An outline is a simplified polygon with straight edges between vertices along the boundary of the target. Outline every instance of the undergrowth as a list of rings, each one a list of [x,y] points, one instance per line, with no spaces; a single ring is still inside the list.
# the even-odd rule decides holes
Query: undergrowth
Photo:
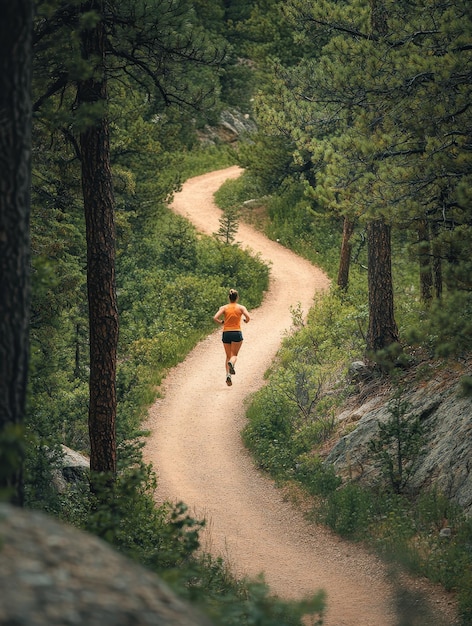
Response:
[[[237,163],[237,155],[233,148],[226,144],[220,144],[216,145],[205,145],[198,148],[194,147],[185,154],[179,153],[178,158],[181,163],[181,167],[179,173],[182,181],[186,180],[189,178],[234,165]]]
[[[152,468],[143,463],[138,447],[133,446],[126,451],[127,462],[121,464],[116,481],[111,491],[104,483],[103,490],[92,495],[86,484],[80,482],[61,495],[62,502],[60,517],[65,521],[101,537],[121,553],[156,573],[171,586],[178,596],[200,607],[203,613],[209,615],[215,625],[230,626],[302,626],[302,618],[310,614],[313,626],[321,623],[325,597],[322,592],[297,602],[284,601],[272,596],[263,579],[236,578],[227,563],[200,550],[200,533],[206,522],[192,517],[184,503],[156,505],[155,496],[157,481]]]

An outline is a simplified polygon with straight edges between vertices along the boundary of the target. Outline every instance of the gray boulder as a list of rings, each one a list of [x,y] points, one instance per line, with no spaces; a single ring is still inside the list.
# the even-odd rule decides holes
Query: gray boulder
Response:
[[[61,456],[56,462],[57,467],[53,471],[53,482],[56,489],[61,493],[65,491],[69,485],[88,481],[90,462],[88,457],[62,444],[61,449]]]
[[[213,126],[206,125],[203,130],[198,133],[200,141],[204,144],[211,144],[220,143],[235,144],[243,137],[249,135],[257,130],[257,126],[250,116],[236,109],[228,109],[221,112],[218,122]]]
[[[0,624],[24,626],[209,626],[210,622],[195,609],[181,601],[158,576],[132,562],[116,552],[107,544],[95,537],[63,524],[39,512],[24,510],[0,503]]]

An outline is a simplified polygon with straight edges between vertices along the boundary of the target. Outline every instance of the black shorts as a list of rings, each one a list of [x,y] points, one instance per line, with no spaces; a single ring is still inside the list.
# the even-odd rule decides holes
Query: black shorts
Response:
[[[222,342],[226,344],[229,344],[233,342],[238,342],[243,341],[243,336],[241,331],[223,331],[222,336]]]

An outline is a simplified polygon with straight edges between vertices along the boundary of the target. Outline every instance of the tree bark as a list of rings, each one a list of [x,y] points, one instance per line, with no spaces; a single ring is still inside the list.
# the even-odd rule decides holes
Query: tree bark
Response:
[[[31,41],[33,5],[32,0],[0,0],[0,7],[0,204],[0,492],[18,506],[23,503],[22,469],[23,459],[22,425],[25,412],[29,355],[30,277],[30,248],[29,229],[31,173],[31,66],[32,62]]]
[[[369,323],[366,341],[366,347],[368,352],[374,353],[385,348],[399,340],[398,329],[394,317],[394,303],[391,264],[391,227],[382,220],[374,220],[367,225],[368,264],[369,310]]]
[[[443,287],[442,264],[442,255],[441,246],[438,241],[439,233],[439,227],[437,223],[433,221],[432,228],[432,236],[433,240],[432,245],[433,260],[432,265],[434,292],[436,298],[440,299],[442,295]]]
[[[105,32],[102,19],[94,28],[82,32],[83,58],[95,64],[93,78],[78,83],[78,102],[88,115],[95,115],[98,119],[79,135],[82,165],[82,181],[87,243],[87,280],[89,315],[90,355],[89,411],[90,463],[91,471],[107,474],[112,480],[116,472],[116,368],[118,333],[118,314],[115,279],[115,244],[114,199],[110,161],[109,125],[105,114],[107,99],[107,84],[105,68]],[[82,4],[82,10],[99,10],[96,1]]]
[[[394,317],[394,302],[391,266],[391,228],[382,218],[368,223],[367,228],[368,263],[369,321],[366,343],[367,353],[375,353],[399,341],[398,330]],[[370,0],[371,16],[371,28],[373,35],[383,37],[388,33],[387,14],[383,0]]]
[[[338,272],[337,283],[339,288],[346,291],[348,287],[352,247],[351,239],[354,229],[354,222],[347,217],[344,217],[343,228],[343,234],[340,255],[340,260]]]
[[[384,0],[370,0],[371,16],[371,29],[373,34],[376,35],[385,36],[388,31],[387,17],[387,12],[384,4]]]
[[[421,298],[423,302],[427,303],[431,301],[432,297],[433,281],[431,258],[431,245],[429,231],[429,225],[427,219],[421,219],[418,225],[419,257],[420,283]]]

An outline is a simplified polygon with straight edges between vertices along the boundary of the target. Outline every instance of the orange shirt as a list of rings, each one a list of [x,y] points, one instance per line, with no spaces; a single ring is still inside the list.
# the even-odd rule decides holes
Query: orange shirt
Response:
[[[241,307],[236,303],[230,303],[226,305],[224,313],[224,322],[223,331],[237,331],[241,330],[241,318],[243,313]]]

